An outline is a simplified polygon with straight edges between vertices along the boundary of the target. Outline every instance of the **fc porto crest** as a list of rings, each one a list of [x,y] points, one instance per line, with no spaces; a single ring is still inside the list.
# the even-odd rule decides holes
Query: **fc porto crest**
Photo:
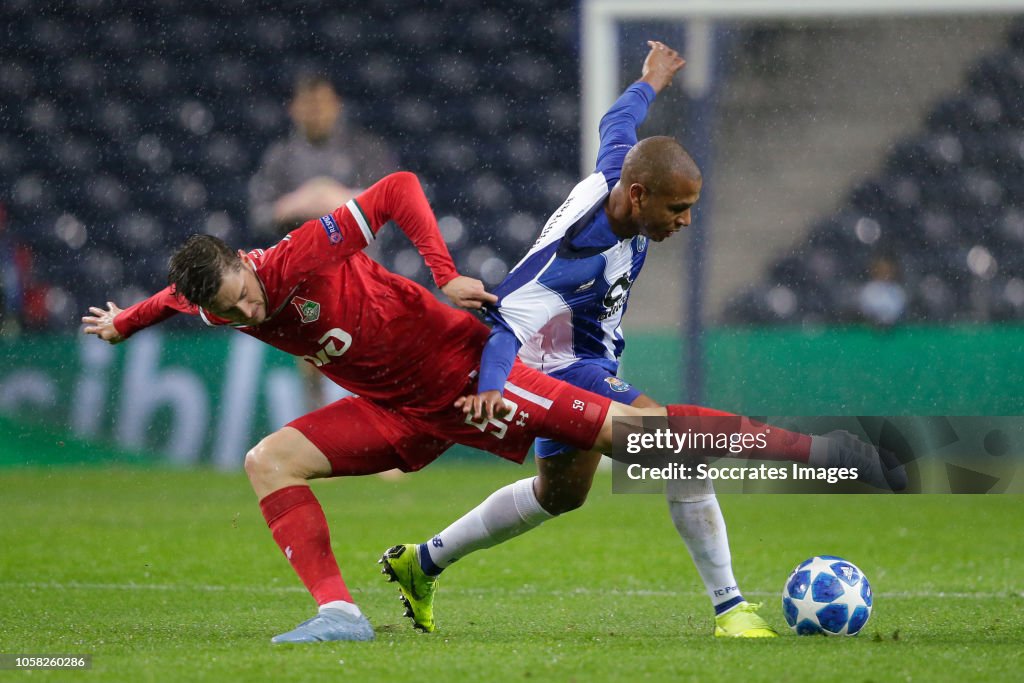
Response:
[[[630,384],[616,377],[606,377],[604,381],[607,383],[612,391],[621,393],[626,392],[631,388]]]
[[[292,302],[298,311],[303,324],[311,323],[317,321],[320,315],[320,304],[314,301],[305,299],[300,297],[293,297]]]

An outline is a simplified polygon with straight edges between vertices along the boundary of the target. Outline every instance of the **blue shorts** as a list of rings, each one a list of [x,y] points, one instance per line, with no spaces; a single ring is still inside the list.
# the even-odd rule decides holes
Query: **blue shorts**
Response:
[[[616,377],[614,372],[596,362],[583,361],[553,372],[549,376],[624,404],[631,404],[643,393],[630,384]],[[575,449],[571,446],[545,438],[537,438],[534,443],[536,457],[543,458],[555,456]]]

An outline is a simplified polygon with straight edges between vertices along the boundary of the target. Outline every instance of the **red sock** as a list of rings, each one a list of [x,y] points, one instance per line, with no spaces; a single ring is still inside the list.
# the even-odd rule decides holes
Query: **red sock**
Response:
[[[750,452],[748,456],[768,460],[788,460],[806,463],[810,454],[811,440],[810,436],[757,422],[743,416],[741,420],[741,433],[754,435],[763,434],[767,444],[766,448]],[[668,417],[740,417],[732,413],[693,405],[668,405],[667,410]],[[728,454],[735,458],[737,454]]]
[[[338,600],[354,602],[343,580],[336,560],[330,545],[330,536],[325,516],[318,501],[308,486],[294,485],[275,491],[260,500],[259,505],[275,540],[306,587],[319,605]]]

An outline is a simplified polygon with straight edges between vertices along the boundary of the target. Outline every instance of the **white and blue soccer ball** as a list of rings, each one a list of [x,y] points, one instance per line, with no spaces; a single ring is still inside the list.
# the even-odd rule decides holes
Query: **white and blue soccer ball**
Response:
[[[868,580],[857,566],[843,558],[827,555],[813,557],[799,564],[787,579],[783,592],[782,605],[785,618],[789,626],[799,635],[825,634],[831,636],[853,636],[861,631],[869,619],[872,608],[872,591]]]

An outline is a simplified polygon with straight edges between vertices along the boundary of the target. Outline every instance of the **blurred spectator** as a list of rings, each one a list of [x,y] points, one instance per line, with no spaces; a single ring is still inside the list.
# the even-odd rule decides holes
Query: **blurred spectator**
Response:
[[[887,327],[895,324],[902,319],[906,311],[908,298],[902,280],[898,264],[889,257],[882,256],[874,259],[869,266],[870,280],[861,288],[858,299],[861,314],[865,320],[874,324]]]
[[[342,100],[329,80],[323,77],[305,75],[297,80],[289,110],[295,129],[289,137],[272,145],[263,156],[258,170],[250,182],[250,224],[255,234],[276,239],[307,220],[328,214],[380,178],[398,169],[397,156],[386,142],[345,121]],[[299,369],[305,387],[306,411],[317,408],[326,403],[323,379],[310,364],[300,360]]]
[[[0,203],[0,336],[14,336],[20,331],[21,324],[22,293],[22,279],[13,241],[6,232],[6,208]]]
[[[280,236],[307,220],[327,214],[347,201],[359,191],[385,175],[398,170],[397,156],[386,142],[345,121],[342,99],[328,79],[318,76],[303,76],[298,79],[288,111],[296,129],[289,137],[272,145],[263,156],[259,169],[250,182],[250,225],[256,233],[267,236]]]

